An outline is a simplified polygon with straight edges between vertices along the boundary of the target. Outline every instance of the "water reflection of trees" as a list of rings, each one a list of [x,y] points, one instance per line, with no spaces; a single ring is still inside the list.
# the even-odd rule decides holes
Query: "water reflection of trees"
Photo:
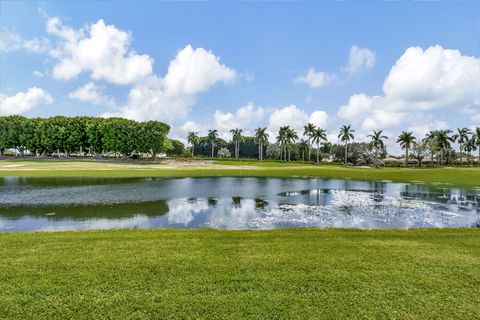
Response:
[[[233,196],[232,199],[232,203],[235,209],[236,208],[241,208],[242,206],[241,207],[241,202],[242,198],[238,196]]]
[[[96,205],[70,205],[66,206],[60,205],[38,206],[22,206],[0,207],[0,217],[11,219],[20,219],[25,216],[44,217],[50,220],[62,220],[66,219],[75,220],[83,220],[96,218],[115,219],[130,217],[140,214],[151,217],[165,215],[169,210],[167,202],[163,200],[158,201],[134,203],[119,203]]]
[[[215,207],[217,205],[218,201],[218,199],[214,197],[209,197],[211,198],[208,198],[207,202],[208,206],[213,207]]]
[[[432,202],[444,205],[444,206],[455,205],[465,209],[474,209],[479,210],[479,197],[476,193],[465,190],[457,189],[449,189],[445,188],[441,189],[432,189],[425,186],[411,185],[406,185],[404,190],[400,194],[402,198],[409,198]]]
[[[269,202],[263,199],[257,198],[255,198],[255,209],[258,210],[265,210],[267,207],[269,203]]]

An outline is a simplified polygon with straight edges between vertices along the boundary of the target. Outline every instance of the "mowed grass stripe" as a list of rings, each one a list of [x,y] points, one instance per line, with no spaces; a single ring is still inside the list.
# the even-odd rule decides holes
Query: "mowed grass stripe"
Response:
[[[273,163],[245,162],[233,162],[222,161],[212,165],[200,166],[195,166],[155,164],[118,163],[75,161],[0,161],[0,176],[60,177],[64,176],[109,177],[216,177],[220,176],[251,177],[312,177],[379,181],[386,180],[398,182],[408,182],[417,181],[431,183],[444,183],[461,186],[480,186],[480,167],[470,168],[460,168],[454,167],[419,169],[415,168],[355,168],[336,166],[315,166],[293,165]]]
[[[420,319],[474,319],[480,317],[480,229],[380,230],[298,229],[259,231],[180,230],[133,230],[39,233],[0,233],[0,317],[7,319],[143,319],[216,318],[288,319],[377,318]]]

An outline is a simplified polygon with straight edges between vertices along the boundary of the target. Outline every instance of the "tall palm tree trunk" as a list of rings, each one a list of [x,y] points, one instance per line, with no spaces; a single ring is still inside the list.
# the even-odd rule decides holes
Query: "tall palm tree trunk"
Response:
[[[316,163],[319,164],[319,142],[317,142],[316,158]]]
[[[213,159],[214,155],[214,144],[212,141],[211,146],[211,156]]]
[[[347,166],[347,157],[348,143],[345,143],[345,166]]]
[[[409,156],[409,148],[406,148],[406,161],[405,165],[409,166],[408,165],[409,161],[408,162],[409,158],[408,160]]]
[[[195,145],[192,145],[192,159],[194,156],[194,149]]]

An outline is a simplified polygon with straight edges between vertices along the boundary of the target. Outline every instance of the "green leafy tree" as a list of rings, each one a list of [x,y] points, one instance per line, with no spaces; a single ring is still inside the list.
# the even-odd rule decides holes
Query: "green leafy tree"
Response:
[[[138,135],[143,131],[136,121],[120,118],[107,118],[103,124],[103,134],[104,150],[110,152],[119,153],[124,158],[131,156],[138,148],[139,144]]]
[[[74,152],[79,151],[83,154],[84,149],[87,145],[86,122],[86,117],[75,117],[71,118],[64,118],[65,123],[64,127],[65,127],[67,139],[64,142],[65,151],[68,157]]]
[[[170,139],[170,140],[172,144],[172,148],[169,153],[172,155],[179,156],[183,155],[185,150],[185,146],[181,141],[173,139]]]
[[[61,116],[58,116],[49,118],[41,124],[42,128],[41,130],[42,134],[41,138],[46,149],[49,154],[56,152],[57,156],[60,156],[60,151],[65,151],[66,142],[68,138],[67,121],[65,117]]]
[[[31,119],[27,119],[23,122],[22,126],[23,126],[21,133],[22,135],[21,139],[26,149],[33,153],[35,153],[37,157],[44,154],[45,148],[43,144],[42,137],[41,128],[43,127],[43,123],[48,120],[40,118],[33,118]]]
[[[89,149],[89,152],[95,156],[93,157],[99,157],[102,152],[103,152],[104,148],[104,143],[103,139],[106,120],[101,118],[87,118],[85,127],[86,133],[86,143]]]
[[[428,140],[423,139],[419,141],[415,140],[412,143],[412,147],[411,145],[413,155],[418,162],[418,166],[421,167],[423,159],[424,159],[427,154],[429,150],[429,144]]]
[[[4,116],[0,116],[0,156],[4,156],[5,150],[10,147],[9,146],[9,142],[8,125],[8,117]]]
[[[154,161],[158,154],[162,153],[167,151],[165,147],[165,141],[170,128],[169,126],[161,122],[155,121],[149,121],[138,124],[140,131],[140,136],[136,136],[140,142],[135,149],[141,152],[149,153]],[[172,147],[175,148],[175,145],[172,140]],[[132,124],[133,128],[136,126]],[[182,154],[183,152],[183,146],[182,148]]]

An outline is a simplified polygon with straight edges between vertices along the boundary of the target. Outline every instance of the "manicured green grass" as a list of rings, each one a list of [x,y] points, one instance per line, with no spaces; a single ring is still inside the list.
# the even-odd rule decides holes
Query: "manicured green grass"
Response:
[[[223,165],[238,166],[245,166],[268,167],[299,167],[312,166],[312,164],[307,163],[293,162],[287,163],[289,162],[271,161],[259,161],[255,160],[247,161],[241,160],[243,161],[227,160],[221,160],[219,161],[214,161],[215,164]]]
[[[160,230],[136,230],[0,234],[0,319],[236,319],[242,318],[261,319],[476,319],[480,318],[480,229],[380,230],[375,231],[302,229],[260,231]]]
[[[263,163],[253,162],[231,162],[223,161],[207,165],[186,165],[153,163],[149,164],[131,163],[88,162],[82,161],[0,161],[0,176],[59,176],[130,177],[149,177],[153,176],[176,177],[240,176],[273,177],[314,177],[348,179],[377,181],[388,180],[402,182],[420,181],[431,183],[446,183],[469,186],[480,186],[480,167],[453,167],[420,169],[416,168],[355,168],[329,165],[325,166],[292,165],[288,164],[267,162]]]

